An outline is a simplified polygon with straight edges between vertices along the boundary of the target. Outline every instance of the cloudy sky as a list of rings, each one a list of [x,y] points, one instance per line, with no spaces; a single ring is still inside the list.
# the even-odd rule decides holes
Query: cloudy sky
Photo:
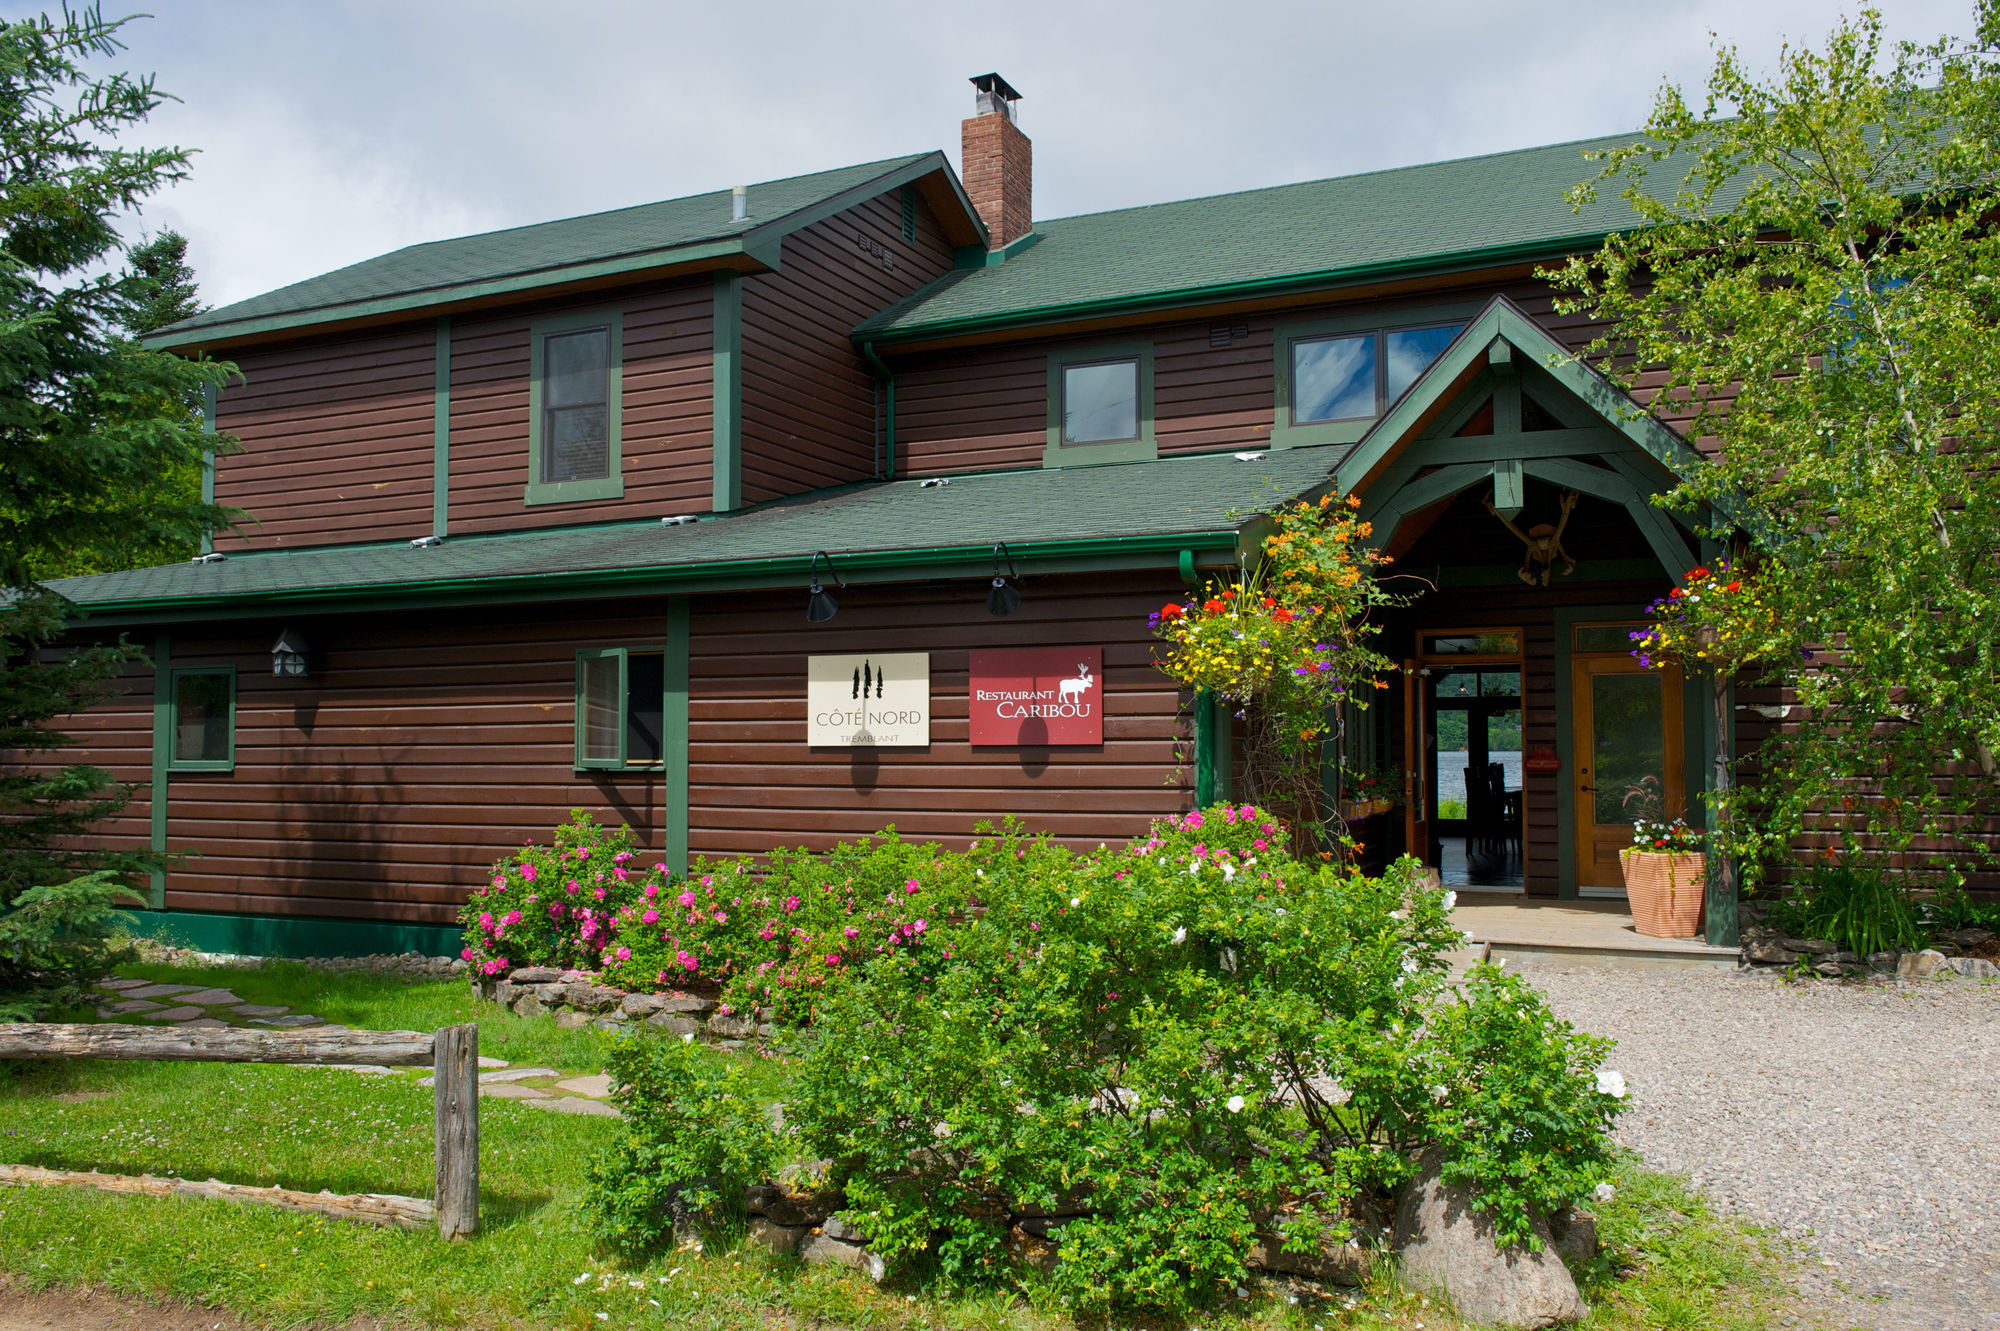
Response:
[[[1784,41],[1816,43],[1847,6],[1831,0],[1538,0],[1320,0],[1151,0],[1147,3],[1017,0],[975,5],[779,0],[709,4],[592,0],[159,0],[126,30],[125,69],[152,71],[177,98],[144,129],[146,140],[199,148],[194,177],[149,206],[139,226],[184,231],[207,299],[222,304],[414,242],[560,217],[939,147],[957,160],[958,123],[972,108],[967,76],[996,69],[1024,93],[1021,124],[1035,142],[1036,215],[1051,217],[1619,132],[1640,123],[1662,78],[1699,85],[1717,38],[1767,69]],[[1923,40],[1970,28],[1971,0],[1894,0],[1887,19],[1891,37]],[[0,15],[33,15],[44,6],[0,0]]]

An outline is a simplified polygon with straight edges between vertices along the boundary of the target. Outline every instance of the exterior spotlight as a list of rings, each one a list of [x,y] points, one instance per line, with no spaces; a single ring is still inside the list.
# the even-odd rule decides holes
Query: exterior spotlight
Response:
[[[305,638],[293,627],[288,625],[281,632],[279,639],[272,649],[274,677],[299,678],[308,675],[308,656],[309,646]]]
[[[805,616],[809,623],[818,624],[831,620],[837,612],[838,606],[836,600],[823,589],[819,574],[819,563],[824,559],[828,572],[834,576],[837,585],[844,588],[845,584],[825,552],[821,550],[814,552],[811,565],[808,608]]]
[[[1018,581],[1020,576],[1003,542],[994,546],[994,573],[987,601],[989,613],[997,617],[1008,616],[1017,608],[1021,598],[1020,589],[1001,575],[1001,562],[1005,559],[1009,576]]]

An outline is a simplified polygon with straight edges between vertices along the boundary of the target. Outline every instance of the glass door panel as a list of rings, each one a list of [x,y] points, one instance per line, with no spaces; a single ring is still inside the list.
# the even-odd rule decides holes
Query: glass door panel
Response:
[[[1579,889],[1622,890],[1618,852],[1631,844],[1631,824],[1640,817],[1677,817],[1685,812],[1682,716],[1682,679],[1678,669],[1654,670],[1643,667],[1628,654],[1600,656],[1577,654],[1572,661],[1572,750],[1577,756],[1573,778],[1576,878]]]

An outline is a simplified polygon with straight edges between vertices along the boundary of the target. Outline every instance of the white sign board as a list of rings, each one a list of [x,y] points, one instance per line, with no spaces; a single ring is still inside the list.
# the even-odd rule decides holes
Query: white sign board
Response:
[[[808,743],[815,747],[924,747],[929,745],[930,701],[928,653],[891,653],[887,654],[809,656],[808,661]]]

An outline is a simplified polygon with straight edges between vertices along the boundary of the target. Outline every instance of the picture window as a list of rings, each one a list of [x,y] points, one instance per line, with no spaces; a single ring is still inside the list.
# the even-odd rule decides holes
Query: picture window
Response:
[[[1139,438],[1139,369],[1137,359],[1123,359],[1097,363],[1065,366],[1063,374],[1063,444],[1088,444],[1130,441]]]
[[[1408,329],[1384,330],[1335,336],[1293,338],[1290,343],[1291,424],[1300,425],[1375,418],[1406,391],[1444,351],[1465,325],[1455,323]]]

